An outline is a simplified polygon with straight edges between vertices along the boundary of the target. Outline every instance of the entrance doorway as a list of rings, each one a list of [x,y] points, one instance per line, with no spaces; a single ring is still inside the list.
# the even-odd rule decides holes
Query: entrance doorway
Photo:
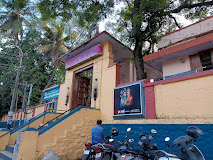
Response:
[[[73,92],[72,103],[72,107],[79,106],[85,106],[90,107],[91,105],[91,100],[92,86],[93,68],[92,66],[88,67],[87,67],[76,72],[75,71],[74,81]]]

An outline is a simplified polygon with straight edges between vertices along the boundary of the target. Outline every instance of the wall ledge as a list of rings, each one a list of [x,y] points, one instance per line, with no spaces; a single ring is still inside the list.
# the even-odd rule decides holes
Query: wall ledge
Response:
[[[168,119],[170,118],[162,119],[136,119],[120,120],[103,120],[103,125],[106,124],[190,124],[188,125],[197,124],[213,124],[213,117],[207,117],[209,118],[204,117],[199,117],[201,118],[180,118]]]
[[[209,70],[196,73],[191,74],[178,77],[176,77],[164,80],[153,82],[145,83],[144,86],[145,87],[157,85],[162,84],[172,83],[175,82],[187,80],[191,79],[198,78],[210,75],[213,75],[213,69]]]
[[[121,67],[120,63],[116,62],[114,63],[113,63],[109,65],[108,64],[108,68],[109,68],[115,65],[119,67]]]
[[[119,84],[115,87],[118,87],[130,84],[137,82],[144,81],[144,84],[149,82],[149,80],[145,79],[141,79],[143,80],[139,80],[131,82],[130,82]]]

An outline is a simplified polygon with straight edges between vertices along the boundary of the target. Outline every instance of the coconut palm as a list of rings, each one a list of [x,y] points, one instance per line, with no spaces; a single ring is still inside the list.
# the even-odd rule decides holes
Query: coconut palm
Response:
[[[15,38],[15,40],[19,42],[19,35],[22,35],[23,33],[23,23],[27,24],[25,25],[30,25],[30,23],[24,18],[27,8],[26,8],[29,2],[29,0],[2,0],[2,4],[4,8],[7,11],[1,12],[0,21],[0,30],[4,32],[10,32]],[[20,50],[20,45],[19,48]]]
[[[42,41],[35,42],[34,44],[37,44],[42,45],[38,48],[38,52],[44,54],[44,59],[48,58],[46,57],[51,57],[53,65],[56,66],[58,65],[58,60],[59,56],[67,52],[70,48],[65,45],[65,41],[66,42],[72,39],[75,39],[75,36],[71,36],[69,35],[63,38],[63,29],[64,25],[63,24],[59,25],[60,24],[54,24],[54,22],[51,26],[45,25],[44,24],[43,28],[45,32],[45,36],[46,38]]]
[[[44,24],[43,29],[45,32],[45,39],[42,41],[35,42],[34,44],[37,44],[41,46],[38,48],[38,52],[44,54],[44,59],[46,59],[49,57],[51,57],[52,61],[52,66],[53,64],[54,69],[61,64],[59,62],[58,60],[59,56],[67,52],[70,48],[65,45],[65,43],[66,41],[75,39],[75,36],[71,35],[69,35],[63,38],[63,31],[64,24],[60,24],[62,25],[52,23],[52,25],[45,25]],[[48,82],[44,89],[48,88],[54,76],[54,72],[53,71]],[[44,94],[43,92],[40,100],[40,104],[42,103]]]

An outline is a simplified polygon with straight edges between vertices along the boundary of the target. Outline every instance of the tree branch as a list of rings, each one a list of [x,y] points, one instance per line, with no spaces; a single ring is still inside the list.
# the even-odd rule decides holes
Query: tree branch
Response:
[[[150,52],[152,44],[151,40],[148,40],[149,44],[149,48],[147,50],[144,55],[148,55]]]
[[[173,19],[176,25],[179,29],[181,28],[177,21],[175,17],[171,15],[168,15],[169,17]]]
[[[128,0],[125,0],[126,4],[127,2],[128,8],[132,8],[130,6],[130,2],[129,4]]]
[[[210,2],[205,2],[189,5],[191,4],[184,4],[175,9],[170,11],[170,13],[178,13],[182,10],[188,8],[189,9],[202,6],[209,6],[213,5],[213,1],[208,1]]]

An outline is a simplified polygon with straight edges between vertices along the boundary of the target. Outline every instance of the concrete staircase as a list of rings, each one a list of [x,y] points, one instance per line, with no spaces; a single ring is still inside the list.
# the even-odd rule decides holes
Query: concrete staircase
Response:
[[[56,137],[53,139],[52,144],[46,145],[44,146],[43,151],[44,149],[47,153],[50,150],[52,150],[57,154],[59,155],[61,159],[71,159],[69,158],[74,156],[72,155],[76,155],[76,159],[81,159],[83,154],[83,150],[85,143],[86,142],[90,142],[91,140],[91,132],[92,126],[93,128],[95,123],[96,125],[96,120],[91,120],[80,118],[82,119],[79,119],[77,124],[73,125],[71,129],[70,127],[70,130],[66,130],[64,131],[64,135]],[[83,127],[86,132],[82,132]]]
[[[0,160],[12,160],[14,148],[14,145],[7,145],[5,150],[4,151],[0,151]]]

